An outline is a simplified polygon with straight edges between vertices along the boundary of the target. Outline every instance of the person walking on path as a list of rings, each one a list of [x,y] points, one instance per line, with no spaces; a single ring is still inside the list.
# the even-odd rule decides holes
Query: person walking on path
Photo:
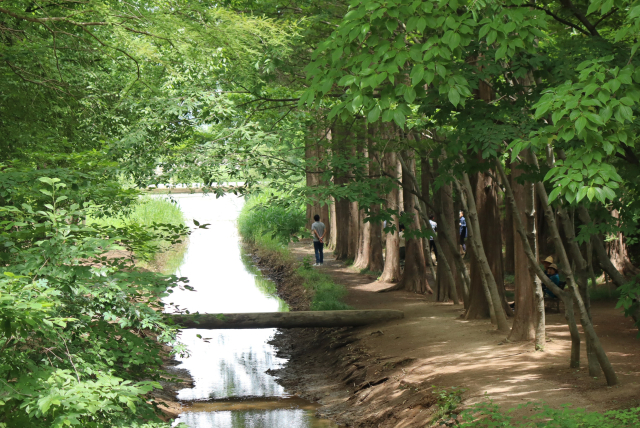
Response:
[[[324,245],[325,227],[324,223],[320,222],[320,216],[316,214],[314,217],[315,222],[312,224],[311,229],[313,237],[313,242],[316,262],[313,266],[323,266],[323,251]]]
[[[437,249],[435,245],[434,238],[434,236],[430,236],[429,241],[430,252],[433,252],[435,256],[436,264],[437,262],[438,255],[437,253]],[[433,214],[429,216],[429,220],[431,227],[435,233],[437,230],[437,223],[434,219],[434,215]]]
[[[466,253],[466,247],[465,240],[467,236],[467,226],[463,211],[459,212],[460,221],[459,225],[460,243],[464,252]]]

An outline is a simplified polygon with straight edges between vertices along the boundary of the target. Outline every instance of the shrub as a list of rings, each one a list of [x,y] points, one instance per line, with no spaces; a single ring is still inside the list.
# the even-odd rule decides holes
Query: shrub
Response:
[[[306,219],[303,205],[278,203],[276,197],[271,193],[261,193],[261,194],[249,196],[240,213],[237,224],[240,234],[245,242],[252,243],[259,241],[266,245],[280,244],[285,245],[293,239],[297,240],[300,236],[304,236]]]

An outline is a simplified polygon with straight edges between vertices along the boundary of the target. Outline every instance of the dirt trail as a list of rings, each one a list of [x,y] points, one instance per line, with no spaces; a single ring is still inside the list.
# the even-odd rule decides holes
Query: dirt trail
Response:
[[[593,411],[640,406],[640,341],[631,320],[621,315],[612,302],[595,302],[592,307],[595,327],[619,377],[620,386],[607,387],[603,377],[589,378],[586,366],[586,349],[582,351],[581,370],[568,368],[570,346],[568,329],[561,314],[547,313],[547,333],[550,340],[543,352],[535,352],[531,342],[507,343],[504,334],[497,333],[488,320],[467,321],[460,319],[463,307],[434,301],[433,297],[406,292],[376,293],[391,285],[376,282],[375,278],[360,274],[338,262],[330,254],[326,254],[323,270],[349,289],[347,303],[358,309],[375,309],[382,308],[403,310],[406,316],[403,320],[332,333],[288,332],[279,339],[291,361],[290,365],[278,373],[284,384],[306,397],[318,400],[324,405],[320,413],[350,426],[385,426],[393,427],[424,426],[425,417],[433,411],[434,396],[431,387],[463,387],[466,391],[463,396],[465,406],[485,400],[485,394],[506,409],[523,403],[544,401],[552,406],[567,403]],[[301,242],[291,246],[292,252],[300,259],[314,252],[308,242]]]

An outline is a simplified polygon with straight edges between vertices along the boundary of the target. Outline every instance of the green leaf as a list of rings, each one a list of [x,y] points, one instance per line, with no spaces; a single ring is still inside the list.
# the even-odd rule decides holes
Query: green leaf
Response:
[[[367,118],[369,123],[373,123],[377,121],[380,115],[381,111],[380,107],[376,105],[368,114]]]
[[[508,46],[506,43],[502,43],[500,47],[497,49],[496,54],[495,56],[496,60],[500,59],[506,56],[506,54]]]
[[[416,96],[416,91],[411,87],[407,87],[407,88],[404,93],[404,97],[408,104],[412,103],[415,100]]]
[[[559,187],[555,187],[551,192],[549,195],[548,202],[550,203],[554,201],[559,195],[561,191],[561,188]]]
[[[460,100],[460,95],[458,91],[455,87],[451,87],[448,93],[448,94],[449,101],[455,106],[457,106]]]
[[[576,132],[578,135],[585,127],[587,123],[587,119],[583,116],[581,116],[576,120],[575,124]]]
[[[595,195],[595,189],[593,187],[589,187],[587,191],[587,196],[590,202],[591,201],[592,201]]]
[[[420,64],[416,64],[413,68],[411,72],[410,76],[412,83],[413,86],[417,85],[422,79],[424,75],[425,69],[424,71],[424,66]]]
[[[393,114],[393,119],[397,125],[401,128],[404,128],[405,120],[405,116],[403,112],[399,109],[396,109]]]

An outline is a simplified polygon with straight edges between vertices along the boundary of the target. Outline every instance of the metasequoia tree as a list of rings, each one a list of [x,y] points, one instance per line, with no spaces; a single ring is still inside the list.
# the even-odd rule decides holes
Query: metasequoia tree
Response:
[[[513,249],[514,253],[515,279],[515,314],[511,332],[507,339],[514,341],[536,340],[536,349],[541,350],[545,347],[545,323],[544,300],[540,281],[533,270],[529,269],[529,262],[520,236],[515,231],[517,227],[511,215],[512,224],[504,224],[510,228],[514,241]],[[511,179],[511,185],[514,193],[515,203],[520,211],[514,212],[511,208],[511,204],[506,203],[513,215],[521,216],[521,221],[526,227],[526,232],[529,245],[536,259],[540,258],[537,250],[536,209],[535,191],[533,183],[527,182],[523,184],[518,183],[518,178],[522,176],[522,172],[517,163],[511,163],[511,175],[506,179]]]
[[[405,160],[408,170],[411,174],[402,173],[402,189],[403,195],[404,217],[409,221],[405,225],[406,256],[404,270],[398,284],[392,289],[402,289],[419,293],[427,293],[432,294],[433,292],[428,282],[425,256],[421,237],[415,234],[420,231],[420,220],[416,209],[417,201],[412,191],[418,185],[415,182],[415,158],[413,152],[407,151],[402,154],[402,158]]]
[[[384,268],[379,281],[386,282],[397,282],[400,278],[401,274],[400,267],[399,242],[399,224],[397,216],[393,216],[391,224],[387,224],[388,231],[386,236]],[[384,155],[383,167],[386,174],[392,177],[397,177],[397,158],[395,152],[389,152]],[[398,212],[399,188],[395,184],[386,196],[386,209],[391,212]]]

